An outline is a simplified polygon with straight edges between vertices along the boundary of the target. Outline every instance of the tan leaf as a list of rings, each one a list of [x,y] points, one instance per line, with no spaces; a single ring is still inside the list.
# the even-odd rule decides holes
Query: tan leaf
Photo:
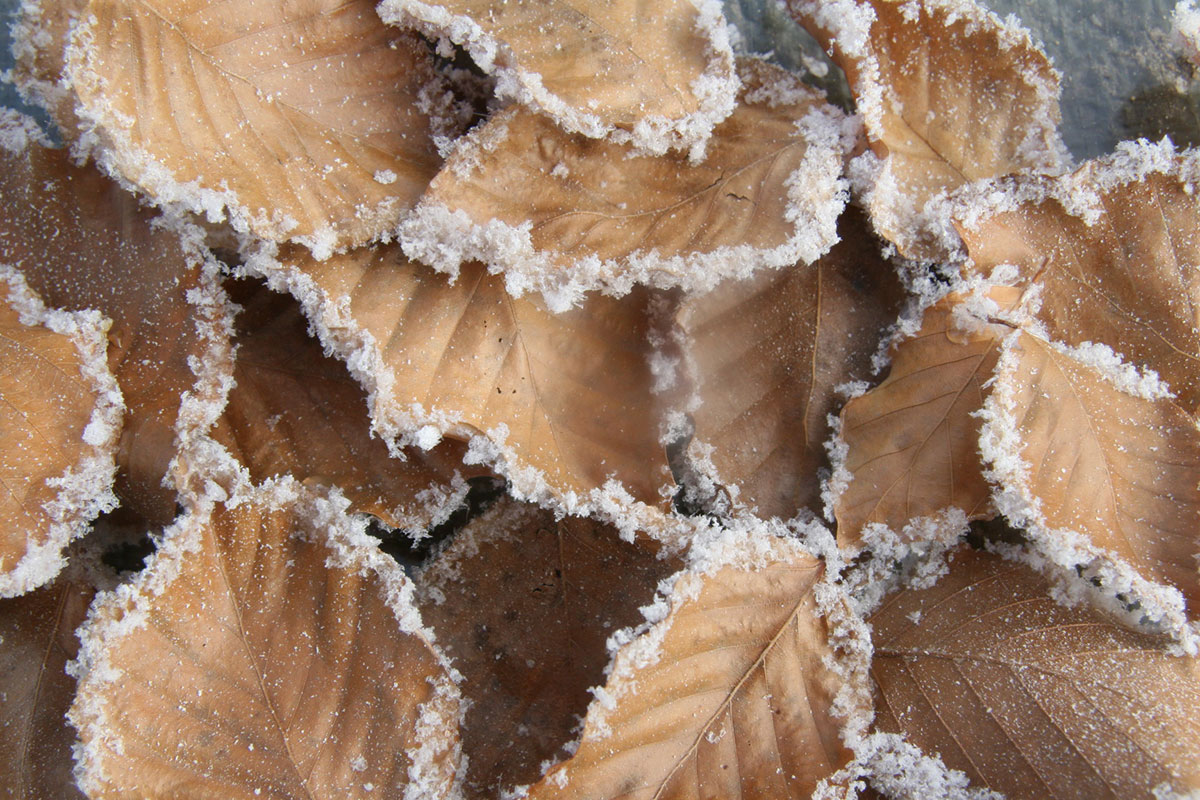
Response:
[[[1120,374],[1072,356],[1030,334],[1022,333],[1004,353],[987,407],[984,454],[992,463],[992,473],[1002,488],[1021,500],[1021,507],[1002,509],[1018,524],[1028,525],[1053,559],[1068,567],[1092,561],[1100,553],[1129,562],[1144,579],[1172,584],[1195,606],[1200,599],[1200,577],[1195,556],[1200,552],[1200,435],[1194,418],[1165,397],[1135,393],[1139,386],[1122,385]]]
[[[999,18],[971,0],[841,0],[832,3],[815,0],[788,0],[794,17],[819,39],[846,73],[873,152],[884,161],[868,201],[876,228],[910,258],[944,260],[959,244],[946,239],[941,209],[926,204],[968,182],[1031,170],[1058,170],[1067,164],[1067,153],[1057,132],[1059,80],[1052,64],[1023,28]]]
[[[319,254],[371,241],[390,229],[422,192],[439,162],[418,94],[434,80],[429,52],[414,35],[392,31],[377,18],[371,0],[282,4],[265,0],[231,9],[194,0],[89,0],[83,23],[76,28],[66,68],[83,116],[99,133],[106,163],[157,201],[181,201],[210,214],[225,204],[238,226],[248,225],[259,236],[305,242]]]
[[[63,550],[97,514],[116,505],[112,490],[115,450],[122,414],[120,395],[105,363],[105,324],[100,315],[47,310],[10,265],[0,265],[0,365],[0,487],[0,598],[21,594],[51,581],[65,564]]]
[[[167,531],[156,555],[133,583],[98,598],[82,635],[80,683],[69,717],[81,733],[80,785],[90,797],[402,797],[406,787],[434,798],[449,788],[457,762],[457,691],[428,642],[408,598],[410,586],[397,565],[378,551],[360,523],[287,481],[266,490],[235,495],[237,505],[194,509]]]
[[[5,699],[0,705],[0,772],[5,776],[3,796],[15,800],[71,800],[84,797],[75,786],[72,774],[71,747],[76,738],[65,717],[74,694],[75,682],[64,670],[79,650],[75,630],[84,619],[94,591],[86,582],[62,576],[53,584],[18,598],[0,600],[0,695]]]
[[[581,746],[572,758],[553,770],[530,791],[530,797],[615,798],[809,798],[819,781],[845,764],[851,756],[839,739],[840,726],[830,710],[841,681],[822,659],[832,655],[826,621],[819,615],[812,591],[824,569],[813,557],[793,552],[756,569],[728,566],[707,576],[682,573],[669,599],[670,615],[619,651],[602,698],[590,709]]]
[[[615,529],[590,520],[567,517],[556,521],[553,513],[509,500],[504,500],[456,534],[449,547],[415,578],[423,616],[464,678],[462,691],[471,704],[462,725],[463,751],[468,760],[467,793],[476,798],[493,798],[504,788],[536,782],[542,761],[559,755],[561,747],[575,738],[577,719],[584,714],[591,696],[588,688],[601,683],[609,657],[605,642],[614,631],[641,622],[639,607],[652,601],[659,580],[679,569],[678,559],[656,558],[657,547],[642,536],[632,543],[621,540]]]
[[[527,496],[554,496],[573,505],[587,502],[587,494],[615,477],[638,501],[662,503],[658,487],[671,482],[664,452],[657,440],[656,413],[650,392],[645,291],[618,300],[594,294],[581,308],[557,315],[549,313],[539,300],[510,297],[498,276],[489,275],[480,265],[468,265],[454,284],[447,284],[445,277],[404,259],[396,246],[357,251],[318,262],[298,248],[288,248],[274,264],[258,264],[265,271],[284,269],[294,283],[293,292],[320,296],[323,310],[309,313],[338,342],[340,356],[370,367],[376,388],[375,424],[398,435],[418,431],[417,441],[443,433],[463,439],[487,432],[492,442],[490,458],[501,458],[508,478]]]
[[[900,590],[868,620],[874,629],[875,655],[871,670],[876,686],[876,727],[902,734],[928,754],[938,753],[947,766],[963,771],[976,787],[994,789],[1009,797],[1068,798],[1147,798],[1163,783],[1182,794],[1200,787],[1200,726],[1195,710],[1200,702],[1200,668],[1195,659],[1171,655],[1169,640],[1130,630],[1089,607],[1064,608],[1049,597],[1047,583],[1026,566],[963,548],[955,553],[948,574],[929,590]]]
[[[460,442],[446,441],[430,452],[409,450],[404,461],[391,456],[382,440],[372,437],[364,394],[339,360],[324,355],[320,344],[307,334],[308,323],[291,296],[272,292],[256,283],[238,282],[228,286],[232,299],[245,307],[237,319],[237,358],[234,369],[235,385],[213,435],[247,467],[254,481],[289,474],[302,481],[340,488],[356,510],[372,514],[391,527],[420,532],[442,520],[462,500],[467,488],[464,478],[487,473],[479,468],[461,464],[466,448]]]
[[[703,143],[713,127],[731,112],[738,85],[725,21],[718,5],[674,0],[634,3],[549,2],[534,4],[497,4],[480,0],[444,0],[435,4],[412,0],[384,0],[378,10],[385,22],[418,29],[434,40],[447,39],[465,48],[483,71],[497,76],[497,92],[551,117],[569,131],[593,137],[609,136],[661,154],[668,147],[687,147]]]
[[[759,515],[792,518],[802,507],[820,511],[818,470],[827,463],[824,445],[830,433],[827,417],[839,403],[836,386],[870,376],[870,361],[885,327],[895,320],[903,292],[892,268],[883,258],[861,215],[849,210],[840,223],[841,243],[812,266],[799,265],[780,273],[763,273],[748,280],[726,282],[710,293],[685,299],[678,320],[690,343],[688,357],[695,370],[695,393],[702,404],[693,414],[695,439],[713,446],[712,461],[721,480],[740,487],[739,500],[758,509]]]
[[[110,319],[108,360],[124,395],[127,413],[118,456],[119,471],[116,490],[123,501],[154,521],[167,522],[175,515],[175,494],[161,485],[174,449],[174,436],[181,396],[197,382],[187,360],[204,358],[207,347],[198,326],[206,314],[188,301],[187,294],[202,287],[201,256],[194,247],[182,245],[178,234],[151,227],[152,214],[140,208],[134,198],[93,169],[72,166],[66,153],[30,144],[21,153],[0,149],[0,187],[9,208],[0,218],[0,262],[14,265],[48,304],[68,309],[97,309]]]
[[[898,534],[908,522],[950,508],[960,509],[968,519],[984,519],[994,514],[978,451],[981,422],[975,415],[982,409],[985,393],[983,385],[992,378],[1005,328],[990,325],[975,331],[961,330],[953,318],[955,307],[964,297],[953,293],[926,310],[920,331],[892,347],[890,375],[880,385],[848,402],[843,410],[841,436],[847,447],[843,468],[850,473],[849,482],[834,503],[840,546],[861,545],[864,526],[881,523]]]
[[[1017,286],[1040,286],[1041,308],[1038,315],[1052,339],[1076,346],[1089,342],[1104,342],[1138,365],[1155,370],[1178,396],[1182,406],[1193,413],[1200,409],[1200,283],[1195,267],[1200,263],[1200,238],[1197,234],[1200,201],[1193,190],[1198,173],[1196,157],[1176,154],[1169,145],[1125,146],[1116,156],[1088,163],[1056,185],[1020,188],[1011,203],[1004,203],[996,213],[958,224],[977,274],[987,274],[1001,263],[1018,267]],[[1020,192],[1033,195],[1023,202]]]
[[[782,267],[817,259],[836,241],[836,220],[843,207],[841,115],[816,92],[785,71],[761,62],[745,61],[741,68],[747,79],[741,106],[715,130],[705,160],[693,164],[681,153],[662,157],[636,156],[623,146],[567,134],[536,113],[518,107],[500,114],[467,137],[434,180],[412,217],[400,227],[407,255],[453,275],[462,263],[477,259],[504,271],[510,292],[542,291],[556,309],[578,301],[585,290],[600,288],[623,295],[633,282],[707,289],[724,277],[744,277],[758,267]]]

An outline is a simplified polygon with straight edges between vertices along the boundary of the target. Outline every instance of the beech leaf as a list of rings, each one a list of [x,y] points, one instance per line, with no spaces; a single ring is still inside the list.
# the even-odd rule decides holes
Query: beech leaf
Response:
[[[1195,711],[1200,700],[1200,667],[1195,659],[1173,655],[1167,639],[1133,631],[1089,607],[1065,608],[1050,598],[1047,582],[1026,566],[967,549],[953,552],[949,573],[930,589],[904,589],[888,598],[869,620],[874,631],[875,653],[871,671],[876,687],[876,726],[882,731],[899,732],[929,755],[937,753],[948,767],[965,772],[975,787],[994,789],[1009,797],[1088,798],[1150,797],[1166,787],[1182,794],[1200,788],[1200,727]]]
[[[1200,237],[1196,234],[1200,203],[1194,190],[1200,175],[1200,162],[1194,154],[1177,154],[1170,144],[1123,144],[1115,155],[1087,163],[1073,174],[1052,182],[1014,185],[997,200],[995,191],[981,208],[962,211],[958,226],[973,263],[968,274],[986,275],[1001,264],[1016,266],[1015,286],[1038,286],[1042,305],[1037,315],[1052,339],[1077,347],[1091,341],[1105,343],[1142,368],[1157,371],[1191,414],[1200,410],[1200,287],[1195,265],[1200,264]]]
[[[961,329],[954,320],[954,309],[964,298],[952,293],[926,310],[919,332],[892,347],[890,374],[880,385],[848,401],[841,415],[841,436],[847,451],[841,467],[849,474],[849,483],[837,494],[834,504],[840,546],[858,546],[866,525],[881,524],[899,534],[907,523],[952,508],[961,510],[968,519],[982,519],[994,515],[978,452],[981,422],[976,416],[984,404],[984,385],[992,378],[1005,328],[989,325],[973,331]]]
[[[418,29],[434,40],[448,40],[465,48],[483,72],[497,76],[497,93],[547,115],[568,131],[632,142],[639,147],[660,154],[668,148],[702,145],[714,126],[731,112],[738,86],[726,24],[718,3],[660,0],[644,3],[605,4],[557,0],[535,4],[496,4],[479,0],[384,0],[378,10],[385,22]]]
[[[1051,558],[1067,567],[1089,563],[1102,553],[1127,561],[1146,580],[1169,583],[1181,591],[1193,607],[1200,601],[1200,578],[1195,560],[1200,548],[1200,435],[1195,418],[1164,396],[1137,392],[1138,386],[1119,383],[1120,376],[1077,358],[1028,333],[1021,333],[1008,347],[997,369],[996,385],[986,407],[985,454],[992,462],[992,478],[1019,503],[1002,508],[1016,523],[1028,525]]]
[[[384,442],[371,436],[368,411],[362,390],[339,360],[325,355],[317,341],[307,335],[307,321],[291,296],[272,292],[255,283],[229,286],[231,297],[245,308],[237,317],[237,358],[234,368],[235,385],[230,391],[227,406],[212,435],[248,468],[254,482],[289,474],[304,482],[339,488],[351,502],[353,510],[373,514],[390,527],[422,532],[442,521],[460,504],[468,489],[464,478],[486,473],[460,464],[466,449],[460,442],[446,441],[430,452],[408,451],[403,460],[391,456]]]
[[[168,522],[175,514],[175,493],[161,485],[174,451],[174,439],[182,395],[197,384],[188,360],[212,361],[208,349],[214,317],[221,313],[202,272],[213,269],[194,244],[181,241],[180,234],[151,225],[154,215],[138,206],[137,200],[93,169],[73,166],[66,152],[40,147],[34,139],[15,150],[0,147],[0,188],[9,205],[0,219],[0,262],[15,266],[49,305],[72,310],[97,309],[110,320],[108,363],[123,393],[127,411],[118,454],[117,492],[124,502],[152,521]],[[195,305],[188,299],[189,291],[206,298]],[[17,122],[9,121],[9,132],[20,133]]]
[[[120,395],[105,362],[105,320],[95,313],[48,311],[9,265],[0,265],[0,289],[6,290],[0,306],[0,487],[0,598],[21,594],[51,581],[65,563],[63,551],[69,542],[83,533],[92,518],[116,505],[112,490],[116,441],[122,414]]]
[[[826,622],[818,612],[812,589],[822,577],[823,567],[815,558],[781,546],[777,558],[758,569],[730,565],[707,575],[681,573],[668,600],[669,615],[619,651],[603,693],[589,711],[582,742],[572,759],[551,770],[530,792],[530,798],[682,798],[706,795],[729,798],[810,798],[817,783],[848,762],[851,755],[839,739],[840,724],[830,711],[841,680],[823,661],[832,654]]]
[[[687,360],[695,371],[694,441],[711,446],[717,480],[739,487],[738,499],[764,517],[792,518],[803,507],[820,512],[819,469],[827,464],[824,445],[830,434],[827,416],[837,409],[837,386],[870,376],[870,361],[885,327],[895,319],[903,291],[891,266],[880,255],[878,244],[857,211],[849,210],[840,222],[841,242],[812,266],[798,265],[779,273],[764,273],[747,280],[726,282],[709,294],[685,298],[677,319],[686,338]]]
[[[556,521],[554,513],[505,499],[457,533],[449,546],[415,577],[424,619],[437,633],[439,643],[463,675],[462,692],[471,703],[462,725],[463,751],[468,761],[467,794],[479,798],[497,797],[505,787],[530,784],[540,777],[542,761],[555,756],[576,735],[575,728],[590,699],[589,687],[602,682],[609,656],[605,641],[617,630],[641,622],[639,608],[652,600],[659,580],[679,569],[678,559],[656,558],[657,546],[641,535],[633,542],[622,541],[615,529],[590,520],[567,517]]]
[[[1059,75],[1024,27],[1001,19],[972,0],[836,0],[788,0],[792,15],[817,38],[847,75],[871,148],[882,161],[867,201],[876,229],[908,257],[942,261],[959,247],[934,200],[971,181],[1034,170],[1059,171],[1069,162],[1058,132]]]
[[[456,767],[458,695],[441,660],[431,648],[410,600],[411,584],[363,531],[364,523],[351,521],[331,502],[286,482],[235,495],[236,505],[198,506],[168,530],[146,569],[132,583],[98,597],[81,638],[79,689],[69,717],[80,733],[79,776],[81,788],[92,797],[402,797],[405,785],[432,798],[448,790]]]
[[[307,312],[345,359],[366,367],[368,374],[355,376],[377,387],[372,411],[377,429],[395,437],[410,436],[425,448],[446,434],[464,440],[486,433],[491,443],[476,453],[501,466],[503,474],[526,497],[555,497],[577,513],[586,513],[587,495],[615,478],[636,500],[660,505],[659,488],[671,481],[663,448],[658,441],[646,342],[648,293],[640,291],[619,300],[594,294],[581,308],[554,315],[537,299],[510,297],[499,277],[487,274],[481,265],[468,265],[453,285],[445,277],[404,259],[395,245],[362,250],[317,262],[296,247],[285,250],[277,260],[250,258],[249,265],[268,274],[287,275],[294,293],[315,305]]]
[[[71,746],[76,738],[65,717],[74,695],[75,681],[64,670],[79,650],[75,630],[83,621],[95,591],[84,581],[61,576],[55,583],[17,598],[0,600],[0,695],[5,699],[0,708],[0,774],[5,775],[5,797],[14,800],[53,798],[72,800],[84,797],[75,786],[71,770]]]
[[[704,160],[694,164],[684,155],[636,156],[625,147],[565,133],[543,117],[520,107],[498,114],[462,141],[400,232],[407,255],[452,275],[467,261],[478,260],[504,272],[510,292],[541,291],[556,310],[579,301],[583,291],[600,288],[623,295],[635,281],[661,287],[710,288],[723,277],[745,277],[758,267],[782,267],[816,260],[837,240],[835,222],[845,202],[841,173],[843,116],[817,93],[780,68],[762,62],[744,61],[741,70],[747,79],[741,106],[715,130]]]
[[[226,205],[237,226],[269,239],[302,241],[320,254],[370,241],[389,231],[419,196],[439,163],[420,92],[435,80],[430,53],[413,34],[397,32],[381,23],[370,0],[289,4],[266,0],[240,5],[235,15],[227,7],[199,2],[168,3],[163,0],[91,0],[74,31],[66,69],[82,116],[100,137],[105,163],[156,201],[182,202],[211,217]]]

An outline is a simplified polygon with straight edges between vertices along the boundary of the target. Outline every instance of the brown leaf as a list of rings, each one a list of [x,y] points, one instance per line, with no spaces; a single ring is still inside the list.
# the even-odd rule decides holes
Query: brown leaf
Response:
[[[747,79],[742,105],[714,131],[705,160],[694,164],[681,152],[662,157],[636,156],[623,146],[565,133],[544,117],[519,107],[498,115],[465,140],[437,176],[413,216],[400,229],[408,256],[454,275],[462,263],[476,259],[504,271],[511,293],[540,290],[557,309],[578,301],[583,291],[602,287],[623,295],[633,282],[709,289],[723,277],[744,277],[757,267],[780,267],[817,260],[836,240],[835,222],[844,205],[841,176],[841,115],[820,95],[780,68],[747,60],[741,68]]]
[[[340,488],[351,502],[352,509],[374,515],[390,527],[422,532],[450,512],[466,492],[465,478],[487,473],[461,464],[466,447],[448,440],[429,452],[409,450],[404,461],[390,455],[385,443],[371,435],[365,396],[341,362],[324,354],[318,342],[307,334],[307,321],[292,298],[251,282],[233,282],[227,286],[233,299],[245,308],[237,317],[237,358],[234,369],[235,384],[213,436],[247,467],[254,481],[289,474],[304,482]]]
[[[819,615],[812,591],[824,571],[817,559],[794,551],[775,559],[759,570],[728,566],[707,576],[682,573],[671,595],[669,616],[619,652],[604,692],[588,713],[583,741],[575,755],[534,786],[529,797],[616,798],[808,798],[820,780],[847,763],[851,755],[838,738],[840,726],[830,710],[841,681],[822,659],[832,655],[826,621]]]
[[[725,21],[719,10],[680,0],[658,0],[646,3],[598,4],[551,2],[532,4],[497,4],[480,0],[445,0],[427,3],[410,0],[388,0],[379,5],[379,15],[388,23],[418,29],[434,40],[447,39],[464,47],[483,70],[498,77],[497,92],[547,115],[569,131],[627,141],[660,153],[668,147],[688,147],[704,141],[716,123],[731,112],[737,87]]]
[[[157,201],[182,201],[208,213],[224,203],[237,224],[269,239],[302,241],[319,253],[368,242],[391,229],[424,188],[439,164],[419,95],[434,80],[430,54],[415,36],[392,31],[378,19],[371,0],[293,4],[265,1],[239,4],[235,14],[228,7],[190,0],[90,0],[68,56],[67,71],[82,113],[100,136],[106,163]]]
[[[78,130],[79,121],[70,90],[61,84],[66,68],[66,54],[71,26],[87,6],[88,0],[28,0],[15,9],[11,29],[13,63],[11,77],[25,99],[46,109],[64,131]]]
[[[1031,170],[1058,170],[1067,163],[1067,153],[1057,133],[1059,78],[1049,59],[1022,28],[1001,19],[973,2],[874,0],[854,0],[833,4],[811,0],[788,0],[792,15],[817,37],[847,74],[873,152],[884,161],[868,204],[876,229],[910,258],[944,260],[958,243],[948,242],[939,230],[947,221],[927,203],[968,182]]]
[[[8,264],[0,268],[0,365],[0,487],[0,597],[16,596],[49,582],[65,565],[63,550],[70,540],[82,534],[91,518],[117,504],[112,492],[116,441],[121,419],[120,396],[105,364],[104,324],[99,315],[48,311]]]
[[[235,496],[236,505],[194,509],[167,532],[154,559],[133,583],[98,599],[83,633],[79,690],[69,715],[82,740],[80,786],[92,797],[402,797],[407,784],[433,798],[449,788],[457,762],[457,691],[427,641],[408,597],[409,586],[398,566],[380,553],[358,523],[291,482]]]
[[[1033,335],[1024,332],[1004,353],[988,408],[985,456],[993,461],[993,473],[1001,488],[1023,499],[1024,511],[1007,511],[1016,522],[1030,526],[1054,560],[1068,567],[1094,559],[1098,550],[1129,562],[1145,579],[1170,583],[1180,590],[1193,607],[1200,601],[1200,578],[1195,555],[1200,552],[1200,432],[1193,417],[1168,399],[1139,396],[1130,388],[1121,389],[1112,372],[1074,358]]]
[[[1195,158],[1176,155],[1168,145],[1128,146],[1114,157],[1087,163],[1058,186],[1041,187],[1029,201],[1015,203],[979,221],[958,225],[977,274],[987,274],[1000,263],[1018,267],[1017,286],[1040,286],[1041,307],[1038,316],[1054,340],[1077,346],[1087,342],[1104,342],[1136,364],[1156,371],[1179,397],[1182,406],[1195,414],[1200,408],[1200,283],[1194,266],[1200,263],[1200,236],[1196,235],[1200,201],[1194,192]],[[1063,208],[1072,197],[1088,206],[1085,212]]]
[[[456,534],[449,547],[415,578],[424,617],[437,634],[438,642],[464,677],[462,691],[471,704],[462,725],[463,749],[469,765],[465,787],[470,797],[496,798],[503,788],[537,781],[542,761],[560,754],[560,748],[576,736],[575,729],[591,698],[589,687],[601,683],[609,657],[605,641],[614,631],[641,622],[639,607],[652,601],[658,581],[679,568],[678,559],[656,559],[657,546],[642,536],[632,543],[620,540],[616,530],[590,520],[567,517],[556,521],[553,513],[506,499]]]
[[[46,149],[31,143],[22,152],[12,153],[0,147],[0,188],[9,205],[0,219],[0,261],[15,266],[48,304],[67,309],[97,309],[110,319],[108,361],[124,395],[127,411],[118,457],[117,492],[123,501],[154,521],[167,522],[175,515],[175,494],[161,484],[174,450],[174,435],[181,397],[197,381],[187,360],[204,358],[206,346],[194,317],[204,317],[187,299],[187,293],[202,286],[201,255],[172,232],[151,227],[152,214],[139,206],[134,198],[91,168],[74,167],[64,151]]]
[[[74,695],[75,681],[64,670],[79,650],[75,630],[83,621],[95,590],[84,581],[62,576],[53,584],[18,598],[0,600],[0,697],[0,731],[0,774],[5,775],[4,797],[14,800],[68,800],[84,797],[75,786],[71,770],[71,747],[76,737],[64,718]]]
[[[501,278],[488,274],[480,265],[469,265],[453,285],[445,277],[404,259],[396,246],[357,251],[318,262],[296,247],[280,255],[294,280],[316,283],[309,291],[322,296],[324,323],[342,326],[330,332],[347,340],[369,333],[374,342],[354,352],[345,344],[339,354],[390,372],[376,401],[375,414],[408,433],[427,425],[461,439],[491,431],[493,443],[504,440],[505,475],[526,495],[581,493],[572,502],[586,501],[586,494],[614,477],[637,499],[652,504],[662,503],[658,488],[671,480],[662,446],[658,443],[646,338],[647,293],[639,291],[620,300],[594,295],[581,308],[555,315],[538,300],[508,296]],[[531,467],[540,471],[541,478],[517,472]]]
[[[1195,711],[1200,703],[1200,668],[1195,659],[1171,655],[1168,640],[1132,631],[1088,607],[1064,608],[1049,597],[1047,583],[1027,567],[963,548],[955,553],[948,575],[930,590],[903,590],[891,596],[869,621],[874,630],[875,656],[871,670],[876,686],[877,728],[901,733],[928,754],[938,753],[947,766],[964,771],[976,787],[987,787],[1011,797],[1068,798],[1149,797],[1161,783],[1183,793],[1200,788],[1200,725]]]
[[[816,264],[725,283],[709,294],[686,298],[679,315],[680,326],[690,342],[688,360],[695,367],[695,393],[702,403],[693,414],[695,439],[713,447],[712,461],[721,480],[739,487],[739,501],[758,508],[759,515],[791,518],[803,507],[820,513],[819,469],[827,464],[824,445],[831,432],[826,418],[838,405],[837,386],[870,375],[870,361],[885,326],[896,319],[903,290],[858,211],[850,211],[841,218],[841,242]]]
[[[1005,328],[990,325],[973,332],[958,328],[953,317],[954,309],[964,298],[953,293],[926,310],[920,331],[892,348],[890,374],[880,385],[848,402],[842,412],[841,436],[847,448],[843,466],[852,476],[834,504],[840,546],[860,546],[865,525],[882,524],[898,534],[908,522],[950,508],[960,509],[968,519],[983,519],[994,515],[978,452],[981,422],[976,415],[982,407],[985,393],[983,385],[992,378]]]

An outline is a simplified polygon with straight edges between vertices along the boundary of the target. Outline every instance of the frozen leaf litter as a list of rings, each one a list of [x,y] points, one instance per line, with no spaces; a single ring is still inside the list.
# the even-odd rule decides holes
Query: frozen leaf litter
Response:
[[[856,107],[838,109],[800,76],[747,54],[710,1],[641,4],[420,2],[278,4],[26,0],[16,23],[14,82],[55,121],[50,132],[12,110],[0,117],[0,267],[5,286],[0,471],[9,522],[0,559],[0,772],[8,796],[518,798],[1188,797],[1198,793],[1200,488],[1197,155],[1166,142],[1133,142],[1074,166],[1057,131],[1057,72],[1022,26],[967,0],[796,0],[788,8],[846,72]],[[1175,20],[1186,43],[1190,5]]]

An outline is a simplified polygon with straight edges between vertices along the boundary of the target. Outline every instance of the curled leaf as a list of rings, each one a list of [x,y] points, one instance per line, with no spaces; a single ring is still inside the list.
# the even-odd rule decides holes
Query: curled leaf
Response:
[[[370,1],[281,4],[268,0],[239,6],[237,12],[200,2],[169,3],[158,0],[91,0],[74,33],[66,70],[82,116],[99,136],[105,163],[158,202],[180,202],[212,216],[226,206],[237,225],[269,239],[302,241],[319,254],[371,241],[390,229],[425,187],[439,164],[420,94],[434,79],[429,53],[415,36],[391,30],[379,20]]]
[[[465,48],[482,70],[497,77],[497,92],[552,118],[567,131],[633,143],[636,147],[660,154],[667,149],[703,145],[714,125],[730,114],[738,86],[725,20],[717,3],[664,0],[635,4],[607,4],[553,1],[534,4],[497,4],[479,0],[386,0],[379,5],[379,15],[388,23],[418,29],[433,39],[447,39]]]
[[[79,690],[70,714],[80,733],[80,786],[92,797],[402,797],[407,786],[414,795],[441,796],[452,782],[457,760],[457,693],[440,658],[432,650],[409,598],[411,587],[397,565],[378,551],[372,539],[337,507],[288,481],[237,495],[235,505],[202,505],[182,517],[164,536],[157,555],[133,583],[99,597],[82,634]]]
[[[818,94],[778,67],[748,60],[741,66],[747,82],[738,110],[715,130],[705,160],[693,164],[683,153],[659,157],[633,155],[626,147],[567,134],[533,112],[518,108],[499,114],[463,141],[400,232],[408,256],[454,275],[464,261],[479,260],[504,273],[509,292],[541,291],[555,310],[576,303],[585,291],[602,287],[607,293],[626,294],[634,283],[707,290],[724,277],[745,277],[759,267],[782,267],[818,259],[836,240],[836,220],[845,203],[841,173],[843,116]]]
[[[1046,582],[1026,566],[962,548],[953,555],[949,573],[930,589],[905,589],[889,597],[869,621],[874,631],[875,655],[871,670],[876,689],[876,725],[882,731],[899,732],[928,754],[938,753],[947,766],[965,772],[975,787],[994,789],[1009,797],[1096,798],[1148,797],[1165,788],[1183,794],[1200,788],[1200,731],[1195,710],[1200,700],[1200,670],[1195,659],[1171,654],[1169,640],[1130,630],[1090,607],[1065,608],[1051,599]]]
[[[66,673],[66,664],[75,657],[79,645],[74,631],[83,622],[95,590],[85,581],[62,576],[53,584],[17,598],[0,600],[0,697],[0,729],[6,733],[0,740],[0,774],[5,775],[5,797],[14,800],[30,800],[53,797],[73,800],[84,797],[75,786],[71,770],[71,746],[76,738],[65,717],[74,695],[75,680]]]
[[[443,520],[460,503],[468,488],[463,478],[482,473],[461,465],[465,446],[449,440],[428,453],[409,450],[403,459],[392,457],[384,443],[371,435],[366,403],[360,386],[349,376],[343,363],[324,354],[318,342],[307,334],[307,321],[290,296],[272,292],[257,284],[231,285],[231,297],[245,307],[237,319],[237,358],[234,368],[235,385],[213,435],[246,466],[255,482],[288,474],[304,482],[339,488],[350,499],[353,510],[372,514],[392,527],[421,532]]]
[[[0,597],[16,596],[49,582],[65,565],[63,551],[70,540],[81,535],[92,518],[117,504],[112,492],[116,443],[123,410],[120,395],[105,362],[105,321],[96,313],[48,311],[9,264],[0,265],[0,287],[5,295],[0,305],[0,487]]]
[[[943,260],[959,247],[938,198],[969,182],[1032,170],[1058,171],[1067,163],[1067,153],[1057,131],[1059,78],[1051,63],[1024,28],[996,16],[971,0],[835,0],[788,0],[791,12],[826,48],[847,75],[872,150],[881,161],[867,200],[876,229],[912,259]]]
[[[841,680],[824,659],[832,657],[827,621],[821,616],[812,591],[824,572],[820,562],[781,545],[767,564],[758,569],[730,565],[708,574],[680,573],[667,600],[666,617],[618,651],[609,680],[588,713],[582,742],[573,757],[554,769],[530,791],[530,798],[690,798],[709,794],[729,798],[808,798],[818,782],[845,764],[851,755],[839,739],[840,725],[830,710]]]
[[[694,395],[701,405],[692,413],[695,441],[710,445],[717,479],[737,487],[739,502],[757,507],[759,516],[793,517],[802,507],[820,512],[819,470],[826,465],[825,443],[830,433],[827,418],[839,402],[835,387],[870,375],[870,361],[885,326],[895,320],[901,294],[899,282],[858,212],[848,211],[840,223],[841,242],[813,265],[799,265],[778,273],[764,273],[747,280],[726,282],[710,293],[684,299],[678,320],[686,339],[686,362],[694,368]]]
[[[559,754],[562,747],[575,738],[577,723],[592,698],[588,688],[602,682],[609,656],[605,641],[614,631],[640,622],[639,607],[651,601],[659,580],[677,569],[679,560],[656,557],[657,548],[643,536],[632,542],[622,541],[615,529],[590,520],[567,517],[556,521],[554,513],[508,500],[504,500],[456,534],[449,547],[415,578],[423,616],[464,678],[461,688],[470,705],[462,725],[463,750],[469,766],[464,788],[471,797],[497,797],[504,788],[532,783],[540,776],[542,762]]]

